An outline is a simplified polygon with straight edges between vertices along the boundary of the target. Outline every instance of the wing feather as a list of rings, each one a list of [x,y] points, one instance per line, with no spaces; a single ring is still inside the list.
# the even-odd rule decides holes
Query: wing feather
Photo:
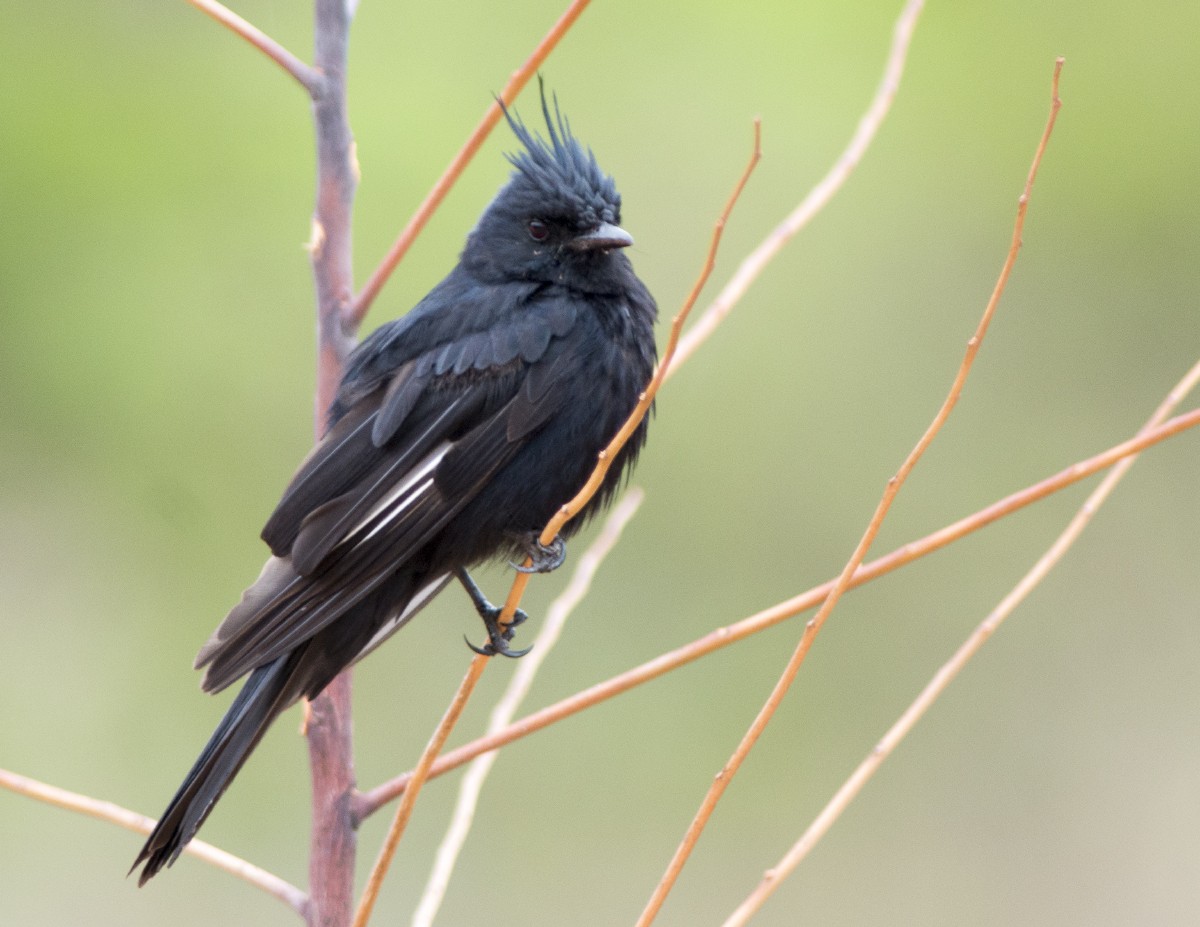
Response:
[[[411,361],[402,367],[388,387],[381,401],[378,413],[375,418],[371,433],[372,441],[376,447],[382,447],[395,435],[413,410],[427,383],[426,378],[415,373],[416,363]]]
[[[286,555],[297,535],[305,517],[324,502],[343,493],[375,465],[381,456],[372,452],[370,437],[374,419],[374,410],[367,402],[353,409],[334,426],[301,464],[276,508],[260,534],[276,556]]]
[[[222,638],[216,646],[207,646],[198,664],[210,664],[203,683],[205,690],[217,691],[253,668],[287,652],[324,629],[390,577],[401,562],[422,546],[472,498],[449,501],[438,491],[432,478],[426,478],[365,523],[362,538],[349,538],[344,549],[335,552],[336,566],[314,577],[287,578],[273,596],[263,592],[257,598],[266,599],[266,605],[253,614],[240,635]]]
[[[397,485],[403,484],[406,474],[414,468],[420,469],[422,460],[445,435],[452,433],[478,409],[484,398],[479,389],[459,396],[414,435],[379,466],[341,496],[313,511],[303,522],[292,545],[291,556],[297,572],[307,575],[317,570],[331,551],[344,539],[354,523],[358,520]]]
[[[580,349],[571,335],[574,309],[551,304],[534,307],[511,323],[465,334],[404,360],[390,378],[372,370],[373,389],[345,385],[342,396],[353,400],[299,470],[262,534],[275,555],[198,655],[197,666],[208,666],[203,686],[215,691],[314,637],[417,559],[452,518],[469,504],[561,406],[568,391],[558,388],[567,366],[564,358]],[[380,626],[363,638],[373,646],[416,611],[406,599],[396,612],[379,612]],[[445,582],[445,564],[417,567],[437,570],[415,588],[423,605]]]

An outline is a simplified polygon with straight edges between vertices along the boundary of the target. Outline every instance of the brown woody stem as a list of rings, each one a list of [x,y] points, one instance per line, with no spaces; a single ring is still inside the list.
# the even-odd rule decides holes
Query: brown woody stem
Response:
[[[319,80],[312,98],[317,152],[317,190],[310,250],[317,301],[318,327],[318,368],[315,407],[315,430],[318,437],[323,433],[326,414],[333,398],[355,335],[343,325],[344,310],[353,296],[351,216],[358,176],[346,104],[346,78],[352,5],[342,0],[315,0],[315,59]],[[310,849],[310,927],[345,927],[350,921],[353,904],[356,834],[349,808],[355,784],[352,744],[351,679],[348,671],[341,674],[309,707],[307,730],[312,781],[312,827]]]

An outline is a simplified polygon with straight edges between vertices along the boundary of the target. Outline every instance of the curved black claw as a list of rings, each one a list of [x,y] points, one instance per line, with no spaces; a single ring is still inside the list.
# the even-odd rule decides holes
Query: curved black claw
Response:
[[[561,535],[557,535],[549,546],[542,545],[538,539],[538,535],[531,532],[521,538],[520,547],[530,559],[530,566],[511,564],[518,572],[527,573],[546,573],[555,570],[565,562],[566,556],[566,544]]]
[[[523,610],[517,608],[512,617],[511,622],[502,628],[498,620],[503,609],[493,606],[479,609],[489,640],[481,647],[474,645],[463,635],[469,648],[476,653],[487,656],[498,655],[516,658],[526,655],[532,648],[515,650],[508,646],[514,635],[515,628],[527,620],[528,616]]]
[[[464,634],[464,640],[469,648],[478,655],[489,656],[500,655],[511,658],[519,658],[530,652],[532,647],[516,650],[510,648],[504,635],[499,635],[481,647],[473,645]]]

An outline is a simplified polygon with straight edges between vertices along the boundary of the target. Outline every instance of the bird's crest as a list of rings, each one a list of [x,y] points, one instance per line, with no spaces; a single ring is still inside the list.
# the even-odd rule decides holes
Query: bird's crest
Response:
[[[556,95],[552,95],[553,113],[546,96],[544,82],[539,74],[541,105],[549,136],[549,142],[528,129],[519,117],[497,99],[511,128],[526,150],[505,155],[516,169],[513,176],[514,185],[523,179],[534,187],[533,194],[543,203],[566,217],[576,218],[582,226],[593,226],[601,222],[620,223],[620,196],[612,179],[601,170],[590,148],[585,149],[571,133],[569,123],[559,110]]]

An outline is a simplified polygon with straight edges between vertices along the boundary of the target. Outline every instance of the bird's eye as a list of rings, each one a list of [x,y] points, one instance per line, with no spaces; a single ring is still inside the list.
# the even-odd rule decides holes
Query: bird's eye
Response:
[[[527,229],[528,233],[533,240],[539,242],[545,241],[549,236],[549,228],[542,220],[534,219],[529,222]]]

